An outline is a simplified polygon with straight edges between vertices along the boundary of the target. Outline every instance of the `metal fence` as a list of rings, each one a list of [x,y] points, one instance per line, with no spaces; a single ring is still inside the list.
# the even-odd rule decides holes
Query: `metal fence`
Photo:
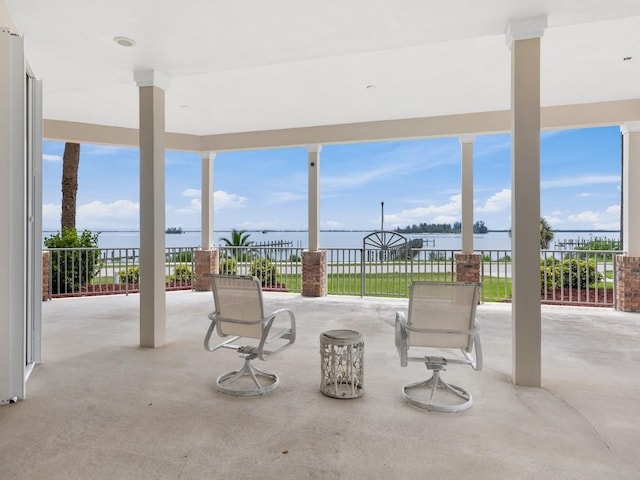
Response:
[[[455,250],[414,249],[403,258],[385,254],[380,249],[350,248],[328,248],[327,253],[327,290],[329,295],[351,295],[397,297],[408,297],[411,281],[455,281]],[[130,293],[139,291],[139,248],[103,249],[51,249],[50,274],[50,290],[52,297],[117,293]],[[540,275],[540,293],[542,303],[599,306],[615,306],[615,267],[614,256],[618,251],[588,251],[546,250],[541,252]],[[251,246],[243,247],[219,246],[220,273],[256,276],[262,280],[264,290],[271,291],[302,292],[302,247]],[[510,250],[483,250],[475,253],[481,254],[480,273],[482,285],[482,301],[510,302],[512,289],[511,254]],[[165,277],[168,290],[192,288],[193,271],[193,248],[168,248],[166,252]]]
[[[107,249],[91,248],[50,248],[49,275],[49,297],[60,297],[115,294],[125,294],[139,292],[140,271],[139,264],[139,248],[111,248]],[[165,281],[167,290],[191,289],[194,269],[193,260],[193,248],[167,248],[165,255]]]

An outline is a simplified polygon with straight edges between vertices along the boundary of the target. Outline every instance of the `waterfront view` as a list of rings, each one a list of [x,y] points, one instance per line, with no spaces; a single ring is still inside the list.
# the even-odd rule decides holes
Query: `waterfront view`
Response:
[[[320,240],[320,248],[362,248],[362,240],[372,231],[321,231]],[[306,247],[308,243],[308,231],[251,231],[249,240],[257,244],[281,241],[290,242],[293,247]],[[570,243],[595,238],[604,238],[618,240],[621,232],[615,231],[576,231],[566,232],[555,232],[554,237],[550,245],[550,250],[570,248]],[[100,233],[98,239],[98,248],[139,248],[139,231],[106,231]],[[407,234],[407,239],[420,238],[424,239],[424,249],[452,250],[459,249],[461,245],[461,234]],[[511,240],[507,231],[494,231],[484,234],[474,235],[474,250],[511,250]],[[187,231],[181,234],[165,234],[166,248],[181,247],[200,247],[201,241],[201,231]],[[216,231],[214,237],[214,246],[222,244],[221,238],[230,236],[230,231]],[[44,232],[45,237],[54,232]]]

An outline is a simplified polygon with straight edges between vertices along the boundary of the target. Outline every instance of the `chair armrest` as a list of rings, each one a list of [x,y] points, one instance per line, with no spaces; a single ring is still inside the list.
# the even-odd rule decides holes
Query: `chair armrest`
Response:
[[[212,322],[225,322],[244,325],[254,325],[264,323],[268,318],[253,320],[230,319],[222,318],[218,317],[218,313],[214,311],[209,314],[208,317]]]
[[[265,353],[272,354],[289,346],[296,340],[296,333],[295,316],[292,310],[287,308],[283,308],[272,312],[263,319],[265,323],[262,337],[257,352],[259,360],[264,360]],[[289,326],[279,331],[272,336],[269,336],[272,326],[277,316],[284,313],[286,313],[289,317]],[[285,338],[289,340],[286,344],[273,351],[265,352],[264,345],[278,338]]]
[[[395,328],[395,341],[397,350],[400,357],[400,362],[402,367],[406,367],[408,364],[408,337],[407,322],[405,313],[400,311],[396,311]]]

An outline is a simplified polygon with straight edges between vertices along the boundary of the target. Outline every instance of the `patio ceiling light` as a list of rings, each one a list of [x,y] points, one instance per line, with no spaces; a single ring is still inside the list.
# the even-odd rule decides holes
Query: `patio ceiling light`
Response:
[[[114,42],[121,46],[126,47],[131,47],[135,45],[135,41],[134,40],[127,37],[124,37],[118,36],[113,38]]]

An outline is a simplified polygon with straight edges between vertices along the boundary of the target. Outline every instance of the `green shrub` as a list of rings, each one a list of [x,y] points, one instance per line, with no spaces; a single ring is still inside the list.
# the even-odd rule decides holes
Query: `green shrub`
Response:
[[[119,279],[120,283],[134,284],[138,284],[139,282],[140,271],[138,266],[131,266],[126,269],[120,270],[119,275]]]
[[[289,257],[289,262],[296,263],[300,263],[301,261],[301,257],[295,254],[291,254]]]
[[[572,258],[561,261],[549,256],[546,260],[541,260],[540,270],[541,280],[541,290],[552,290],[559,287],[572,288],[584,288],[602,281],[604,276],[596,270],[594,259],[586,259]]]
[[[561,270],[563,286],[577,288],[578,286],[585,287],[602,281],[602,274],[597,271],[595,267],[595,262],[593,259],[585,260],[581,260],[577,258],[563,260]]]
[[[85,230],[79,235],[75,229],[63,228],[62,233],[58,232],[49,236],[44,239],[44,245],[52,250],[51,255],[51,283],[52,293],[65,293],[78,290],[81,286],[89,284],[98,273],[100,269],[100,250],[98,250],[98,234]],[[69,249],[58,251],[54,249]]]
[[[235,258],[228,257],[220,262],[219,266],[219,270],[220,274],[229,275],[237,275],[237,262]]]
[[[256,277],[260,280],[263,285],[272,285],[276,283],[278,272],[276,265],[268,259],[258,259],[251,262],[250,269],[250,274]]]
[[[171,280],[175,282],[182,283],[187,283],[191,282],[193,274],[191,268],[187,265],[176,265],[171,276]]]
[[[557,287],[560,280],[560,276],[559,261],[552,257],[549,257],[545,260],[540,260],[540,273],[541,291],[547,290],[548,291],[552,291]]]

